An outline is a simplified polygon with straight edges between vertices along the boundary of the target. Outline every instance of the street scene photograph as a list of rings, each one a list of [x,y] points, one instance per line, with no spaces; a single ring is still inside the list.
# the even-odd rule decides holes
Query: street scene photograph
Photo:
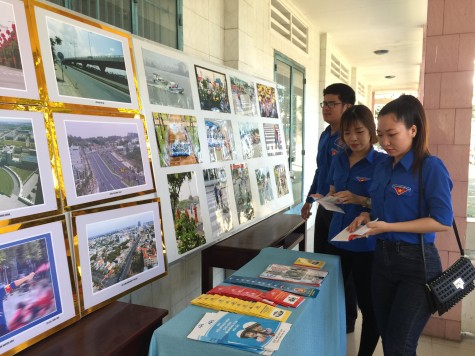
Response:
[[[230,76],[232,94],[233,102],[234,112],[239,115],[252,116],[258,116],[258,110],[256,100],[255,84],[251,81],[246,81],[234,76]]]
[[[216,237],[232,229],[232,217],[229,206],[228,184],[225,168],[213,168],[203,170],[206,194],[207,204],[209,210],[212,232],[212,236]]]
[[[283,155],[283,146],[282,137],[280,133],[278,124],[274,124],[264,123],[263,126],[264,133],[265,143],[267,154],[268,156]]]
[[[276,93],[274,88],[266,85],[257,83],[258,100],[259,104],[260,114],[261,117],[278,118],[278,114],[276,100],[277,100]]]
[[[99,193],[120,190],[126,188],[140,186],[146,183],[142,156],[148,154],[145,150],[145,144],[139,140],[139,126],[137,122],[109,122],[65,120],[64,124],[66,131],[69,153],[75,188],[76,196],[84,196]]]
[[[0,118],[0,213],[17,209],[36,205],[40,205],[44,203],[39,166],[35,142],[35,135],[31,119]]]
[[[152,113],[160,158],[160,163],[161,167],[176,166],[199,163],[201,162],[201,154],[196,117],[187,115],[178,115],[159,113]]]
[[[125,103],[131,103],[130,89],[126,70],[133,70],[126,67],[122,42],[112,38],[51,17],[46,17],[46,23],[50,48],[52,54],[57,86],[59,95],[66,96]]]
[[[248,159],[262,157],[262,153],[261,140],[259,129],[257,123],[245,122],[240,122],[239,125],[240,136],[242,148],[243,155],[243,159]]]
[[[217,72],[195,65],[196,78],[198,87],[198,91],[201,109],[206,110],[226,113],[230,113],[230,106],[227,88],[227,82],[225,74]]]
[[[278,197],[281,197],[288,194],[289,190],[287,182],[286,171],[284,164],[274,165],[274,175],[276,183],[277,189],[277,193]]]
[[[17,33],[17,27],[13,5],[0,0],[0,88],[20,90],[25,90],[26,86],[21,57]]]
[[[254,218],[255,216],[255,210],[253,205],[250,180],[248,167],[246,163],[239,164],[231,164],[231,170],[234,194],[236,204],[237,208],[238,218],[238,223],[242,224]]]
[[[55,296],[55,290],[56,278],[52,277],[49,264],[55,262],[50,260],[47,239],[51,239],[51,235],[43,234],[0,246],[0,295],[1,307],[0,311],[4,322],[0,324],[0,343],[5,340],[36,325],[40,321],[49,319],[58,314],[59,296]]]
[[[256,179],[258,188],[260,205],[264,205],[274,199],[274,195],[272,189],[270,172],[268,167],[262,167],[264,168],[259,168],[255,170]]]
[[[174,226],[178,252],[180,254],[190,251],[206,243],[203,227],[203,223],[196,176],[196,172],[185,172],[181,173],[168,174],[167,178],[171,204],[174,222]]]
[[[211,162],[231,160],[236,159],[235,145],[231,120],[213,119],[205,119],[207,142]]]
[[[142,54],[146,80],[150,103],[153,104],[189,109],[194,109],[193,104],[190,77],[187,64],[176,59],[142,48]]]
[[[129,278],[158,266],[156,235],[153,210],[137,214],[129,215],[123,214],[118,218],[87,224],[86,226],[93,294],[101,291]],[[160,230],[157,235],[160,236]]]

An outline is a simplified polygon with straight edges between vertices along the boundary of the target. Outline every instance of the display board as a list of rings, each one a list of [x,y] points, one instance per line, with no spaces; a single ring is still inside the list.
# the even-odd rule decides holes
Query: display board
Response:
[[[44,1],[0,0],[0,69],[4,74],[0,80],[0,255],[5,262],[1,266],[0,291],[8,295],[8,306],[4,301],[5,329],[1,334],[1,354],[13,354],[127,293],[167,274],[167,264],[225,238],[291,205],[293,200],[275,84],[133,36],[126,32]],[[39,314],[20,315],[19,303],[28,304],[25,298],[8,286],[17,280],[31,293],[44,293],[44,306]]]

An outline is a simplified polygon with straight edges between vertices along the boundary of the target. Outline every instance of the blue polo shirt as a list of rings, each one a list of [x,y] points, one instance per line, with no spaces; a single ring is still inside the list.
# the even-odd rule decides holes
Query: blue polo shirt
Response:
[[[316,157],[317,167],[312,184],[306,198],[306,203],[312,203],[316,200],[309,196],[312,194],[317,194],[326,195],[329,191],[329,182],[328,177],[331,164],[333,157],[345,148],[344,144],[340,139],[340,135],[338,131],[332,134],[331,133],[331,126],[328,126],[321,134],[318,145],[317,159]]]
[[[370,194],[372,201],[372,219],[376,218],[390,223],[415,220],[422,216],[429,216],[444,225],[451,226],[453,219],[451,192],[453,185],[446,167],[438,157],[428,156],[424,162],[422,172],[423,195],[421,211],[419,214],[419,175],[411,170],[414,158],[414,154],[411,149],[393,168],[393,158],[388,156],[376,169],[377,174],[373,177],[373,183],[370,189]],[[377,239],[406,242],[406,243],[420,244],[420,235],[416,233],[400,232],[391,232],[374,235]],[[435,232],[424,234],[425,242],[433,243],[435,239]]]
[[[335,192],[348,190],[354,194],[369,197],[369,191],[372,183],[376,165],[385,159],[387,155],[371,148],[367,156],[359,161],[350,168],[349,157],[351,150],[347,149],[334,157],[331,167],[329,180],[331,185],[335,186]],[[373,251],[375,247],[375,237],[354,239],[354,240],[347,242],[331,241],[331,239],[350,224],[363,211],[369,211],[360,204],[343,204],[339,206],[345,211],[346,214],[334,212],[329,231],[329,239],[332,244],[339,248],[356,252],[369,251]]]

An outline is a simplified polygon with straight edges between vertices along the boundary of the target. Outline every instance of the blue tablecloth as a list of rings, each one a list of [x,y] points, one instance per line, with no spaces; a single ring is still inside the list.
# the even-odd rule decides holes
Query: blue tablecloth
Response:
[[[346,355],[346,328],[343,283],[339,261],[339,257],[325,254],[319,254],[274,248],[265,248],[252,260],[233,274],[243,276],[256,277],[271,263],[291,265],[297,257],[303,257],[322,260],[326,262],[324,269],[330,272],[324,281],[316,298],[306,298],[305,302],[295,309],[288,308],[293,312],[287,322],[292,324],[290,331],[285,337],[278,351],[272,355],[280,356],[303,356],[312,355],[333,356]],[[211,356],[234,355],[249,355],[250,353],[237,349],[188,339],[187,336],[203,316],[209,309],[191,305],[154,331],[150,345],[149,356],[173,356],[202,355]]]

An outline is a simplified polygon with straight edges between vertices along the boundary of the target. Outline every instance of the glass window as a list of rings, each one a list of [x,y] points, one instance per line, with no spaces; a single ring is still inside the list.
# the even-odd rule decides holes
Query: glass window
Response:
[[[280,54],[276,54],[275,65],[275,82],[276,80],[279,99],[280,115],[282,120],[289,161],[289,166],[293,192],[294,201],[294,205],[301,203],[303,198],[303,186],[302,182],[303,172],[303,135],[304,113],[304,99],[305,69],[296,63]]]

